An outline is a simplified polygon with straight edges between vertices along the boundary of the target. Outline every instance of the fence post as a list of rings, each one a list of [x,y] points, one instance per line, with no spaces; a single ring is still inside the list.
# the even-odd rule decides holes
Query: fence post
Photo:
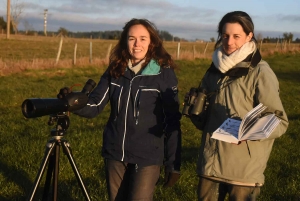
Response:
[[[203,54],[205,55],[208,45],[208,43],[207,41]]]
[[[276,43],[275,50],[278,46],[279,40],[278,38]]]
[[[109,62],[109,58],[112,46],[112,44],[110,44],[108,48],[107,55],[106,56],[106,60],[108,64]]]
[[[263,39],[262,41],[261,39],[260,44],[259,50],[262,51],[262,47]]]
[[[286,46],[287,42],[285,39],[284,44],[284,50],[286,50]]]
[[[76,65],[76,61],[77,47],[77,43],[76,43],[74,48],[74,52],[73,65]]]
[[[181,58],[180,57],[180,42],[178,43],[177,52],[177,59]]]
[[[92,63],[92,42],[90,42],[90,57],[89,62]]]
[[[195,45],[193,45],[193,59],[197,58],[196,57],[196,56],[195,53],[196,55]]]
[[[63,42],[63,38],[61,35],[60,44],[59,42],[59,47],[56,59],[56,61],[55,65],[57,65],[60,57],[62,46]]]

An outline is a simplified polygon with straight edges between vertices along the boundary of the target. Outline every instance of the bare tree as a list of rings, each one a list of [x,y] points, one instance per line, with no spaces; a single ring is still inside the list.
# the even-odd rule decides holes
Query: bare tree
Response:
[[[283,32],[283,36],[284,40],[292,42],[290,41],[293,41],[293,36],[294,36],[291,32],[287,33],[289,32],[285,32],[284,34]]]
[[[256,39],[259,43],[260,42],[263,40],[263,35],[261,33],[257,33],[259,34],[256,34]]]
[[[66,28],[60,27],[57,32],[58,32],[58,36],[68,37],[66,36],[68,36],[68,32],[69,32]]]
[[[32,25],[26,20],[23,20],[23,24],[25,29],[25,33],[28,34],[29,31],[34,31],[34,29]]]
[[[24,2],[19,2],[19,0],[14,0],[11,5],[11,20],[14,32],[17,33],[18,31],[18,26],[19,24],[23,13],[26,5]]]

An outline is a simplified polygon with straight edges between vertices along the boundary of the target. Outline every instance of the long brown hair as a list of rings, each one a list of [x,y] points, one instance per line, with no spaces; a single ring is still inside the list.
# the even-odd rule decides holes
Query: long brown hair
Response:
[[[248,36],[251,31],[253,34],[252,40],[257,43],[257,42],[254,36],[254,26],[253,22],[251,18],[246,12],[240,11],[232,11],[234,12],[230,12],[223,16],[223,17],[219,23],[218,28],[218,37],[217,41],[215,45],[215,49],[217,49],[221,44],[222,40],[223,28],[226,23],[237,23],[241,25],[243,29],[243,30]]]
[[[130,60],[131,56],[128,50],[127,44],[128,38],[128,33],[131,26],[137,25],[141,25],[145,27],[149,33],[150,37],[150,43],[148,48],[148,52],[146,53],[145,62],[142,67],[142,68],[146,66],[150,61],[152,59],[156,60],[161,67],[168,67],[174,68],[175,64],[171,56],[165,49],[163,46],[163,42],[159,36],[159,33],[156,27],[153,23],[146,19],[137,19],[133,18],[128,22],[125,25],[121,34],[121,36],[117,44],[113,49],[110,55],[110,73],[112,77],[117,78],[124,74],[126,67],[127,69],[129,58]]]

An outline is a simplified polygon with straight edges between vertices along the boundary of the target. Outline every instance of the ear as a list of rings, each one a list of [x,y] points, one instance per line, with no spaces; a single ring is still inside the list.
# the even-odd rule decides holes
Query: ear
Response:
[[[250,32],[247,36],[246,41],[248,42],[252,39],[253,35],[253,32]]]

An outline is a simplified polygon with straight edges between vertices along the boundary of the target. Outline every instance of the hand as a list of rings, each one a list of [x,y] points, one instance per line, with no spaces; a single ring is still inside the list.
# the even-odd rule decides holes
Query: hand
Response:
[[[174,171],[168,171],[166,167],[165,170],[164,184],[163,187],[170,187],[174,186],[175,183],[179,180],[180,176],[180,172],[178,171],[172,170]]]
[[[69,94],[72,92],[70,88],[66,87],[63,88],[62,87],[57,95],[58,100],[59,99],[63,99],[64,98]]]

